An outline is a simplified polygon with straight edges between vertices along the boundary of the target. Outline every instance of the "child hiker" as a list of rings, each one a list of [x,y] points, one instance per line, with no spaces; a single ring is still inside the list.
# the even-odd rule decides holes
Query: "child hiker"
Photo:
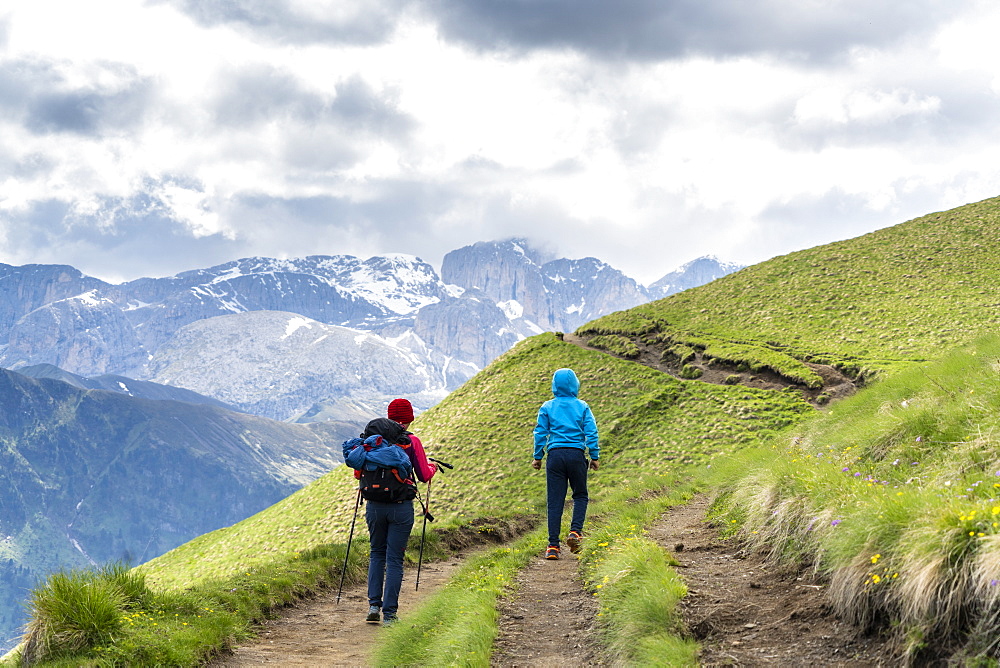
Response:
[[[577,398],[580,382],[572,369],[564,368],[553,373],[552,390],[554,398],[544,403],[539,410],[534,431],[534,455],[533,468],[540,469],[543,457],[547,454],[546,472],[547,492],[548,544],[545,559],[560,559],[560,534],[567,487],[572,488],[573,510],[569,533],[565,541],[573,554],[580,551],[584,523],[589,500],[587,487],[588,469],[598,470],[600,454],[596,421],[588,404]],[[589,466],[586,454],[589,450]]]

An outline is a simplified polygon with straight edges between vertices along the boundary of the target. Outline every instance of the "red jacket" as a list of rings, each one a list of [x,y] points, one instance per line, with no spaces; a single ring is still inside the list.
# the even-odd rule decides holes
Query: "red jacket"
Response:
[[[436,472],[436,467],[428,462],[420,439],[412,434],[408,434],[411,441],[411,447],[405,449],[412,463],[414,472],[421,482],[429,482]]]

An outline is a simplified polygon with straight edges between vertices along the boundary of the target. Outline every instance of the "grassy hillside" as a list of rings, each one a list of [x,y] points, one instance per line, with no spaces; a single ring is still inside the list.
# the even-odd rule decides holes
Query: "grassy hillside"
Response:
[[[665,472],[758,442],[812,410],[796,393],[710,385],[694,381],[681,381],[651,369],[560,341],[554,334],[544,334],[522,342],[433,409],[421,415],[413,426],[430,455],[453,464],[455,469],[437,475],[431,485],[432,511],[441,523],[455,523],[489,515],[534,514],[544,511],[544,472],[531,469],[533,424],[539,405],[550,397],[551,373],[562,366],[574,368],[582,381],[580,396],[592,405],[602,436],[602,469],[591,477],[593,497],[621,483],[641,469]],[[270,508],[234,526],[206,534],[144,565],[151,583],[181,587],[212,577],[221,577],[290,553],[347,537],[354,508],[356,484],[349,471],[339,468]]]
[[[814,416],[767,448],[738,456],[731,464],[732,476],[724,477],[719,519],[752,548],[790,564],[809,564],[831,576],[831,603],[840,615],[867,629],[896,630],[910,659],[921,665],[955,654],[964,659],[1000,655],[1000,440],[1000,337],[990,336],[940,359],[899,373]]]
[[[695,347],[744,345],[735,355],[756,357],[767,366],[795,365],[795,361],[826,362],[855,373],[868,369],[879,371],[934,357],[944,349],[963,344],[979,333],[996,328],[1000,320],[1000,294],[995,286],[1000,257],[1000,197],[936,213],[853,239],[792,253],[742,270],[707,285],[593,321],[577,331],[586,336],[617,334],[630,338],[654,340],[664,347],[689,344]]]

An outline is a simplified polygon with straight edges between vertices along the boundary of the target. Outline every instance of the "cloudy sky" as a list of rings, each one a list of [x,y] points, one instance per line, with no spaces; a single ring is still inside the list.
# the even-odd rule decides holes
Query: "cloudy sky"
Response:
[[[598,256],[645,284],[701,254],[746,263],[859,234],[1000,193],[1000,4],[961,0],[494,0],[8,0],[0,5],[0,263],[67,263],[107,280],[166,275],[252,255],[413,253],[438,266],[444,252],[477,241],[523,235],[563,257]]]

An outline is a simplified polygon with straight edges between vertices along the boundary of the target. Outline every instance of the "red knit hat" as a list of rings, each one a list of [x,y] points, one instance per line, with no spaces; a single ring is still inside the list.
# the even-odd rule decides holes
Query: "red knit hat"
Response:
[[[409,424],[414,420],[414,416],[412,406],[408,400],[402,398],[398,398],[391,401],[388,407],[387,414],[388,418],[396,422],[404,424]]]

